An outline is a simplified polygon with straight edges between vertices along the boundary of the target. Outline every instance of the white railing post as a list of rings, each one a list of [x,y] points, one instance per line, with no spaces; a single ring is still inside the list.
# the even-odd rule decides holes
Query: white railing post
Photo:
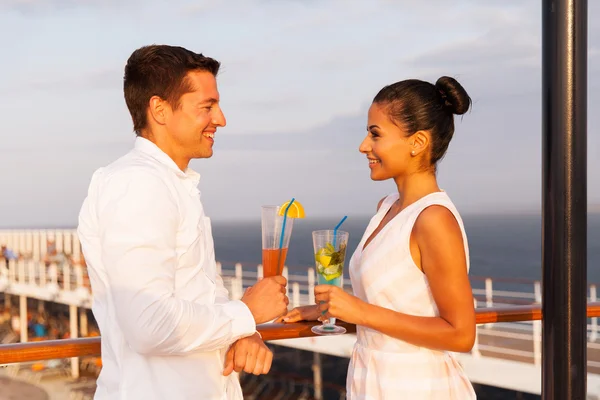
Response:
[[[592,319],[591,317],[591,330],[589,338],[589,340],[593,342],[597,340],[598,334],[598,319],[597,317],[593,317]],[[592,284],[589,289],[590,291],[590,301],[592,302],[596,302],[597,300],[597,292],[596,285]]]
[[[77,313],[78,309],[76,305],[69,305],[70,333],[70,338],[73,339],[77,338],[79,336],[78,331],[78,317]],[[78,357],[71,358],[71,362],[72,378],[78,378],[80,373],[79,366],[79,358]]]
[[[542,333],[542,321],[538,320],[533,322],[533,335],[534,357],[534,363],[537,367],[541,365],[542,347],[541,339]],[[534,297],[536,303],[541,304],[542,300],[541,282],[535,280],[534,285]]]
[[[62,234],[64,242],[63,245],[63,250],[65,254],[65,255],[70,256],[72,253],[72,239],[71,232],[69,231],[63,231]]]
[[[493,307],[493,283],[491,278],[486,278],[485,281],[485,287],[486,307],[489,307],[487,308]],[[492,328],[492,324],[488,323],[483,326],[487,329],[491,329]]]
[[[534,294],[535,302],[541,305],[542,299],[541,282],[537,281],[535,281],[534,284]]]
[[[25,247],[27,256],[30,257],[33,255],[33,233],[32,231],[28,231],[24,234],[26,234],[26,245]]]
[[[319,352],[314,352],[313,355],[313,366],[312,364],[314,387],[314,400],[323,400],[322,389],[322,373],[321,356]]]
[[[55,233],[55,244],[57,253],[59,254],[64,252],[63,239],[63,231],[59,230],[58,229]]]
[[[242,266],[240,263],[236,263],[238,264],[235,264],[235,277],[241,280],[242,278],[243,280],[243,271]]]
[[[40,231],[39,239],[40,249],[40,254],[41,259],[45,259],[44,258],[47,253],[47,231],[45,230],[41,230],[43,231]]]
[[[216,270],[218,275],[222,275],[222,264],[220,262],[216,262]]]
[[[479,342],[478,344],[479,339],[478,336],[479,332],[478,327],[476,324],[475,340],[472,348],[471,353],[474,358],[480,358],[481,354],[479,348]],[[477,301],[478,300],[474,299],[474,308],[477,309]]]
[[[7,231],[6,234],[6,244],[7,248],[12,250],[15,251],[15,249],[13,241],[13,235],[12,231]]]
[[[80,308],[79,313],[79,325],[80,329],[81,337],[87,337],[89,333],[89,327],[87,314],[87,310],[84,308]]]
[[[32,257],[35,261],[37,261],[41,260],[40,249],[40,232],[38,231],[34,231],[32,237],[33,242]]]
[[[533,321],[533,341],[534,363],[537,367],[541,365],[542,350],[541,351],[542,345],[542,320]]]
[[[58,285],[58,268],[56,264],[57,263],[51,263],[49,269],[50,281],[56,288],[60,287]]]
[[[292,307],[298,307],[301,305],[300,302],[300,286],[298,282],[294,282],[292,285]]]
[[[81,288],[85,289],[84,285],[83,268],[80,264],[78,264],[74,266],[75,270],[76,284],[77,289]]]
[[[492,279],[490,278],[486,278],[485,281],[485,289],[486,303],[486,307],[490,308],[493,307],[493,286]]]
[[[75,231],[73,232],[72,233],[72,249],[73,259],[76,263],[80,260],[81,256],[81,245],[76,231]]]
[[[62,264],[63,282],[63,288],[66,292],[71,290],[71,268],[70,263],[66,262]]]
[[[21,295],[20,298],[20,340],[22,344],[28,341],[28,317],[27,302],[27,298],[25,295]]]
[[[26,249],[26,236],[25,231],[19,231],[18,236],[19,249],[17,253],[17,254],[22,255],[26,255],[27,250]]]
[[[25,265],[25,261],[24,259],[20,259],[17,263],[18,267],[18,282],[22,284],[25,284],[26,282]]]
[[[235,300],[240,299],[243,295],[244,290],[243,285],[243,273],[242,266],[239,262],[235,266],[235,277],[233,280],[232,284],[235,288],[235,296],[236,294]]]
[[[28,267],[28,280],[29,285],[34,286],[36,286],[36,278],[35,265],[35,261],[31,259],[27,261]]]
[[[16,283],[17,281],[17,275],[16,260],[12,259],[10,260],[9,261],[9,269],[8,273],[9,277],[9,281],[12,283]]]
[[[313,268],[309,268],[308,271],[308,304],[316,304],[314,300],[314,296],[315,278],[315,271]]]
[[[7,284],[10,282],[9,269],[3,259],[1,262],[0,260],[0,278],[4,278]]]
[[[41,287],[45,287],[47,282],[46,281],[46,264],[38,259],[38,260],[34,261],[38,263],[39,273],[39,283]]]
[[[262,280],[264,276],[264,271],[262,263],[257,266],[257,281]]]

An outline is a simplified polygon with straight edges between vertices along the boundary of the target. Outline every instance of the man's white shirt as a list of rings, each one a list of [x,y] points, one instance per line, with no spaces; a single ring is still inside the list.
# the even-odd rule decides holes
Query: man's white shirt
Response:
[[[230,301],[221,277],[217,274],[210,219],[205,215],[197,186],[201,176],[188,168],[185,172],[180,170],[174,161],[149,140],[137,136],[134,148],[127,155],[94,173],[80,213],[78,231],[90,278],[93,296],[93,312],[101,332],[103,368],[97,382],[96,399],[150,400],[154,399],[235,400],[243,398],[236,373],[226,377],[222,376],[225,352],[233,342],[257,332],[252,313],[242,301]]]

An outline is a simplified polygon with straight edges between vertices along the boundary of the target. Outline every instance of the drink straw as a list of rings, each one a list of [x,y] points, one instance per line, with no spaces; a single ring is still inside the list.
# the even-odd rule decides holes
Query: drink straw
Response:
[[[337,231],[338,229],[343,223],[347,218],[347,216],[344,216],[339,223],[335,226],[334,231],[333,239],[333,243],[334,249],[336,246],[336,241]]]
[[[278,274],[279,276],[282,272],[283,271],[279,271],[281,260],[282,249],[283,243],[286,224],[287,216],[289,209],[294,202],[296,198],[292,198],[285,210],[283,219],[282,230],[280,238],[279,248],[278,261],[277,266]]]

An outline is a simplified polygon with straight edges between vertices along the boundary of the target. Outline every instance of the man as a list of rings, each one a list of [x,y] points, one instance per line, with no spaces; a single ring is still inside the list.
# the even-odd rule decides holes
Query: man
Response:
[[[4,258],[6,267],[8,270],[10,260],[17,260],[20,258],[18,254],[14,251],[8,248],[7,247],[7,246],[3,244],[0,249],[1,257]]]
[[[210,221],[205,215],[197,187],[200,175],[187,167],[191,159],[212,157],[216,131],[227,124],[219,103],[216,79],[220,64],[215,60],[179,47],[153,45],[134,50],[125,67],[124,94],[137,136],[133,150],[113,163],[95,172],[80,213],[78,231],[89,272],[94,300],[92,309],[101,331],[103,368],[98,379],[95,399],[195,399],[242,399],[242,392],[234,370],[257,374],[267,373],[273,357],[256,332],[256,324],[271,320],[287,311],[286,280],[282,276],[263,279],[245,293],[241,301],[231,301],[216,268]]]

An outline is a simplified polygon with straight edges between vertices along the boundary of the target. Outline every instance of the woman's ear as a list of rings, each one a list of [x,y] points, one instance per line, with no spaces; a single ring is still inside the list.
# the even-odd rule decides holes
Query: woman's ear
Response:
[[[424,131],[418,131],[410,137],[409,141],[411,153],[412,156],[416,156],[422,153],[427,150],[430,144],[430,137],[428,132]]]

